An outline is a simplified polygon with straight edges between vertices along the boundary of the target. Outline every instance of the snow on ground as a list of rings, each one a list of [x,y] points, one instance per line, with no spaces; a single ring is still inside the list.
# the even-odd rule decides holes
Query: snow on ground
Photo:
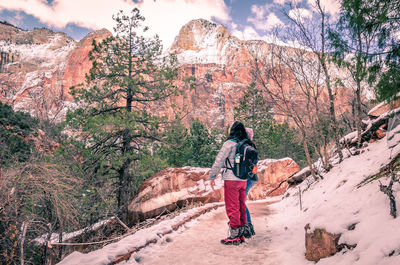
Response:
[[[305,226],[309,224],[312,232],[315,228],[323,228],[332,233],[342,233],[339,243],[358,244],[353,250],[344,250],[331,257],[320,260],[317,264],[326,265],[400,265],[400,217],[394,220],[389,213],[389,198],[379,190],[379,181],[374,181],[357,188],[364,179],[379,172],[380,168],[388,163],[390,159],[400,152],[400,144],[392,150],[388,149],[386,138],[370,144],[362,150],[360,155],[348,157],[340,164],[333,167],[330,172],[323,174],[324,179],[314,182],[310,177],[296,188],[289,189],[279,202],[271,205],[266,201],[248,203],[257,235],[239,246],[224,246],[218,241],[226,236],[227,219],[223,206],[188,223],[177,231],[162,237],[158,236],[191,212],[183,214],[174,219],[140,231],[118,242],[109,245],[99,250],[86,254],[74,252],[59,264],[107,264],[117,256],[124,254],[134,247],[140,246],[153,239],[158,239],[157,244],[152,244],[136,253],[127,261],[120,264],[176,264],[227,264],[302,265],[315,264],[305,259]],[[400,184],[395,183],[393,187],[398,203],[400,196]],[[300,210],[299,189],[301,190],[302,210]],[[381,182],[386,185],[390,180],[382,177]],[[356,224],[354,230],[348,230],[349,225]]]
[[[127,253],[134,248],[139,248],[153,241],[158,241],[163,237],[162,235],[173,232],[172,227],[178,224],[188,217],[192,215],[200,209],[212,206],[220,205],[222,203],[215,203],[197,208],[191,209],[186,212],[179,215],[171,220],[166,220],[159,223],[158,224],[148,228],[140,230],[131,235],[124,238],[117,242],[108,245],[95,251],[85,254],[75,251],[61,261],[58,265],[71,265],[82,264],[89,265],[108,264],[118,257]],[[196,220],[189,222],[177,230],[178,233],[191,225]]]
[[[369,176],[375,175],[383,165],[387,164],[391,157],[400,152],[400,145],[396,146],[392,153],[387,147],[387,142],[386,138],[371,144],[365,148],[363,153],[357,156],[350,157],[324,175],[324,179],[313,183],[310,178],[299,186],[302,192],[302,212],[300,207],[298,187],[288,191],[288,197],[270,207],[278,213],[273,215],[270,220],[272,242],[270,247],[276,251],[283,264],[310,264],[304,259],[305,247],[305,232],[304,227],[309,223],[312,231],[316,228],[324,228],[331,233],[342,233],[339,243],[357,244],[356,248],[350,251],[339,253],[332,257],[323,259],[317,264],[328,265],[338,264],[383,265],[400,264],[400,218],[394,219],[389,215],[389,198],[379,190],[379,181],[374,181],[357,189],[357,185]],[[398,202],[400,197],[400,186],[397,182],[393,187]],[[349,231],[347,227],[356,223],[355,230]],[[386,185],[390,180],[383,178],[381,182]],[[395,255],[388,257],[393,250]]]
[[[127,261],[120,265],[163,265],[167,264],[182,265],[215,265],[220,264],[263,265],[278,265],[282,264],[275,256],[274,251],[270,246],[270,233],[267,220],[270,213],[268,206],[270,202],[264,201],[249,203],[249,208],[252,215],[255,226],[256,235],[239,246],[226,246],[221,244],[220,240],[226,237],[228,228],[227,223],[228,219],[225,212],[225,208],[221,207],[214,211],[200,217],[185,230],[169,235],[163,240],[136,253]]]

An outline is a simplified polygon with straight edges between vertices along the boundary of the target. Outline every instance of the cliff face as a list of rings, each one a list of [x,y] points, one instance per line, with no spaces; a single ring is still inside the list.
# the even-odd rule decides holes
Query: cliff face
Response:
[[[14,109],[26,111],[39,118],[60,121],[64,120],[67,109],[74,103],[69,91],[69,87],[80,83],[85,79],[85,74],[91,67],[88,56],[93,39],[98,39],[110,35],[108,31],[102,30],[91,33],[79,42],[77,42],[63,33],[56,33],[46,29],[36,29],[29,31],[25,31],[6,24],[0,24],[0,93],[0,100],[12,105]]]
[[[201,19],[194,20],[183,26],[179,34],[168,51],[177,55],[181,70],[179,78],[176,83],[179,88],[183,89],[183,95],[171,98],[161,106],[155,105],[152,111],[172,117],[175,115],[171,105],[180,107],[181,112],[187,114],[184,123],[188,126],[193,118],[197,118],[208,125],[222,129],[230,125],[233,120],[233,109],[238,103],[248,85],[252,82],[251,65],[252,57],[251,52],[256,50],[268,55],[271,45],[261,41],[243,41],[231,35],[226,27]],[[104,39],[112,33],[106,30],[102,30],[90,33],[78,43],[63,33],[55,33],[46,29],[35,29],[28,32],[6,24],[0,24],[0,100],[11,104],[15,109],[28,111],[37,117],[62,121],[65,117],[66,110],[74,106],[73,99],[69,92],[70,87],[84,82],[86,74],[91,67],[88,55],[92,47],[92,41]],[[190,89],[184,80],[189,77],[196,77],[194,89]]]

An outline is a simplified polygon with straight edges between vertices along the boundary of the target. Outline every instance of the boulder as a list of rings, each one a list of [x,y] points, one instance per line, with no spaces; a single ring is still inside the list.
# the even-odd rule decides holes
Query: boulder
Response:
[[[306,235],[305,238],[305,243],[306,251],[305,256],[307,260],[312,261],[318,262],[320,259],[332,256],[337,253],[345,249],[351,250],[357,246],[357,244],[350,244],[344,243],[338,244],[341,234],[333,234],[328,232],[324,229],[317,228],[312,232],[309,233],[308,231],[310,228],[310,223],[305,226]],[[352,224],[347,230],[354,230],[356,224]]]
[[[315,229],[312,233],[308,233],[306,228],[306,237],[305,241],[306,251],[305,256],[307,260],[314,261],[318,262],[320,259],[331,256],[337,253],[338,242],[341,235],[339,234],[332,234],[328,232],[324,229]]]
[[[382,124],[376,132],[375,132],[378,139],[381,139],[385,137],[386,136],[386,132],[385,128],[387,127],[387,124],[383,124],[383,126]]]
[[[380,103],[373,108],[368,112],[368,116],[372,119],[374,119],[391,110],[393,110],[400,107],[400,99],[396,99],[389,103],[385,101]],[[400,95],[400,93],[395,96],[399,97]]]
[[[285,181],[300,170],[299,166],[295,161],[290,158],[286,158],[278,160],[272,159],[268,159],[259,161],[258,166],[258,176],[259,180],[253,187],[250,191],[247,198],[249,200],[257,200],[266,198],[268,196],[275,196],[282,195],[285,191],[288,185],[289,184]],[[273,189],[277,189],[270,194],[269,194]],[[278,188],[279,184],[281,186]]]
[[[159,215],[167,211],[171,211],[188,203],[193,202],[203,202],[203,203],[223,201],[223,183],[218,176],[213,188],[208,180],[209,168],[204,168],[184,167],[182,168],[168,168],[157,173],[147,180],[140,186],[137,194],[130,203],[128,208],[131,223],[154,217]]]
[[[139,188],[138,192],[129,205],[128,209],[129,211],[130,223],[134,223],[143,220],[157,216],[165,212],[175,210],[177,207],[181,207],[188,203],[197,202],[207,203],[224,201],[223,183],[219,174],[213,187],[208,179],[210,169],[206,168],[182,167],[184,168],[168,168],[157,173],[143,183]],[[267,159],[259,161],[259,180],[249,193],[248,199],[253,200],[266,198],[268,192],[276,187],[283,181],[299,170],[299,166],[290,158],[278,160]],[[274,191],[273,195],[278,195],[282,194],[286,188],[287,184]]]

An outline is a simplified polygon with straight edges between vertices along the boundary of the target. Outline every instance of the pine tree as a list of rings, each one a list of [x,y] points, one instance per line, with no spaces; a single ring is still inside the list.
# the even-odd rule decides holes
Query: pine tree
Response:
[[[158,127],[163,118],[151,112],[151,104],[165,99],[176,91],[173,82],[177,75],[176,60],[173,56],[163,56],[161,42],[157,36],[150,38],[144,36],[148,28],[142,25],[144,18],[135,7],[129,17],[121,11],[114,16],[116,36],[111,36],[98,43],[94,41],[90,57],[92,65],[85,84],[71,89],[79,108],[68,114],[67,119],[70,125],[76,128],[81,132],[80,139],[89,152],[86,163],[88,172],[97,176],[106,176],[115,180],[116,190],[116,198],[120,216],[124,221],[128,221],[128,205],[130,197],[135,189],[133,176],[138,174],[133,166],[149,153],[149,146],[157,137]]]
[[[32,142],[27,140],[31,136],[36,134],[38,121],[30,116],[29,114],[18,111],[15,112],[9,105],[0,102],[0,167],[4,166],[7,164],[11,163],[27,161],[31,155],[31,152],[33,148]]]
[[[336,30],[331,29],[329,33],[332,46],[334,49],[334,57],[339,66],[344,66],[350,73],[351,77],[355,84],[355,118],[358,135],[358,140],[357,145],[361,146],[362,114],[362,100],[361,98],[362,92],[367,83],[370,72],[370,63],[373,57],[373,54],[378,52],[379,48],[379,24],[374,23],[370,20],[369,15],[373,10],[368,1],[356,0],[343,0],[341,3],[341,15]]]
[[[176,167],[180,167],[189,165],[188,161],[190,154],[191,147],[189,143],[189,133],[187,128],[182,124],[180,119],[176,118],[166,129],[165,136],[165,142],[160,151],[160,155],[166,160],[169,166]]]
[[[218,145],[216,140],[216,136],[211,134],[207,127],[197,119],[192,122],[190,129],[190,134],[187,141],[190,148],[189,160],[188,163],[193,166],[204,167],[211,167],[217,154],[218,149]]]
[[[371,69],[373,73],[372,77],[372,81],[379,80],[375,88],[377,101],[392,100],[396,94],[400,92],[400,42],[398,37],[398,33],[400,29],[400,2],[397,0],[372,0],[367,2],[370,7],[364,15],[369,18],[365,26],[368,28],[377,28],[378,36],[378,52],[372,55],[374,63]]]

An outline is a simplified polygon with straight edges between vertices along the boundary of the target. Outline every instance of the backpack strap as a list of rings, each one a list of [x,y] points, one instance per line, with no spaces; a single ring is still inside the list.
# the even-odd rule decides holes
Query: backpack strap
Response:
[[[224,164],[226,169],[234,170],[233,169],[233,167],[229,159],[229,155],[225,160],[225,163]],[[233,139],[229,139],[229,140],[234,142],[237,143],[236,146],[236,153],[237,151],[237,147],[239,143],[239,140],[235,138],[231,138]],[[228,166],[229,163],[229,168]]]

